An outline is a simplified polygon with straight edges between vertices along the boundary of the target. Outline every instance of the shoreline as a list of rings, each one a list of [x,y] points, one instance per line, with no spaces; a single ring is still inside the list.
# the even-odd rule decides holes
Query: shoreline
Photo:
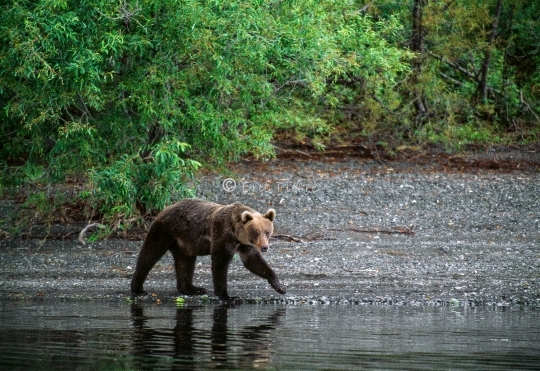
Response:
[[[263,163],[247,160],[233,165],[228,176],[204,172],[197,180],[196,197],[224,204],[239,201],[262,212],[271,207],[277,210],[274,234],[282,237],[271,240],[270,249],[264,256],[288,290],[284,296],[275,293],[266,282],[247,271],[238,259],[233,260],[229,272],[229,295],[243,297],[246,303],[263,304],[449,306],[539,307],[540,301],[540,154],[527,158],[530,167],[510,171],[490,168],[472,168],[467,173],[446,168],[435,162],[401,160],[382,163],[373,159],[353,158],[319,161],[279,159]],[[77,242],[77,233],[65,240],[6,238],[0,242],[0,300],[52,302],[57,301],[129,301],[129,283],[143,233],[136,241],[115,238],[91,243],[85,249]],[[137,301],[170,303],[176,300],[174,271],[170,254],[166,254],[150,274],[144,288],[153,295]],[[196,305],[219,302],[212,294],[209,257],[199,257],[194,283],[206,287],[210,294],[207,298],[185,298],[185,304]],[[84,224],[55,227],[59,230],[82,230]],[[225,189],[224,180],[235,179],[236,189]],[[4,213],[10,207],[4,199]]]

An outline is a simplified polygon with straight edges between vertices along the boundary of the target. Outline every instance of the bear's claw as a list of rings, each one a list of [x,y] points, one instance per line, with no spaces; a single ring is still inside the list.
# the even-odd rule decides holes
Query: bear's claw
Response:
[[[274,290],[281,294],[285,294],[286,292],[286,288],[282,286],[281,285],[277,279],[273,280],[269,280],[270,285],[271,285]]]

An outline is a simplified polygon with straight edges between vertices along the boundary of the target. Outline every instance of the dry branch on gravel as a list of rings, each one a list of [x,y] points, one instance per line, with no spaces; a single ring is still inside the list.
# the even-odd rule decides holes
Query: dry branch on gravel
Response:
[[[415,226],[411,225],[412,226],[398,226],[391,230],[377,228],[371,229],[360,229],[351,227],[347,228],[330,228],[329,230],[333,231],[337,231],[344,232],[349,231],[359,233],[372,233],[395,234],[402,234],[413,235]]]
[[[275,234],[277,235],[272,235],[271,238],[278,239],[288,240],[289,242],[306,243],[301,238],[289,235],[283,234]]]
[[[396,226],[392,230],[376,228],[370,229],[360,229],[351,227],[345,228],[329,228],[328,231],[341,232],[371,233],[396,234],[400,234],[413,235],[415,226],[411,225],[412,226]],[[325,240],[336,240],[336,238],[328,237],[321,231],[318,231],[303,237],[292,236],[287,234],[280,234],[272,235],[271,238],[286,240],[290,242],[305,243],[306,241]]]
[[[84,236],[86,233],[88,229],[95,228],[106,228],[106,226],[100,223],[91,223],[89,224],[81,230],[80,234],[79,232],[78,240],[83,247],[86,247],[87,245],[86,241],[84,240]]]

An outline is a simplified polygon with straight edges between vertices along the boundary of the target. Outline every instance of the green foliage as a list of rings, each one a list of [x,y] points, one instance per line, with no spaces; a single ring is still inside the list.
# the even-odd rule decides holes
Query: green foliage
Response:
[[[295,99],[287,106],[282,119],[275,127],[279,130],[285,130],[292,133],[298,140],[311,139],[316,148],[323,149],[325,140],[332,138],[335,132],[349,131],[351,122],[360,121],[357,125],[365,127],[364,132],[373,133],[369,126],[385,116],[373,108],[373,102],[383,101],[396,106],[398,99],[395,88],[410,71],[408,61],[414,56],[410,52],[390,43],[404,28],[393,15],[383,20],[375,20],[359,11],[358,5],[354,2],[349,2],[344,6],[325,10],[329,28],[323,31],[328,43],[326,50],[334,49],[334,60],[339,63],[328,74],[326,81],[318,85],[317,96],[306,97],[303,90],[296,94]]]
[[[109,217],[131,218],[136,212],[135,207],[139,206],[139,211],[143,213],[148,209],[161,210],[171,203],[173,197],[181,198],[190,195],[190,190],[185,186],[187,174],[193,174],[201,164],[191,159],[184,160],[181,156],[188,146],[184,143],[172,140],[167,142],[161,142],[153,147],[145,159],[138,155],[130,156],[123,156],[108,167],[91,170],[90,175],[90,181],[95,192],[100,195],[102,211]]]
[[[296,122],[322,136],[331,129],[320,111],[310,108],[320,101],[328,83],[353,69],[366,77],[384,75],[384,81],[392,81],[394,70],[404,70],[404,65],[395,66],[399,51],[386,52],[384,41],[373,28],[370,20],[359,15],[353,1],[325,1],[263,2],[254,0],[238,2],[162,1],[78,1],[44,0],[33,2],[7,1],[0,8],[0,68],[2,79],[0,98],[3,124],[0,130],[1,156],[6,159],[11,176],[18,173],[18,165],[39,167],[45,171],[41,182],[46,184],[72,176],[88,176],[93,189],[94,202],[105,214],[128,217],[139,211],[161,208],[176,196],[187,193],[186,180],[193,176],[200,163],[223,164],[249,152],[261,158],[273,156],[272,134],[283,122],[290,127]]]
[[[65,191],[58,189],[54,190],[50,187],[29,191],[28,196],[21,209],[17,215],[10,215],[10,222],[11,232],[16,234],[26,230],[31,234],[34,228],[39,230],[48,234],[53,224],[66,218],[64,206],[67,200],[67,195]]]
[[[87,239],[87,243],[92,243],[100,240],[104,240],[105,239],[111,235],[113,231],[112,231],[111,227],[105,226],[101,227],[98,227],[94,232],[89,234]]]
[[[0,4],[0,190],[27,183],[47,188],[70,177],[88,181],[81,196],[98,213],[112,220],[160,209],[177,198],[189,195],[188,183],[201,165],[221,166],[248,153],[264,159],[274,155],[272,141],[276,137],[310,141],[319,150],[336,137],[346,140],[365,138],[372,144],[383,143],[389,150],[403,143],[433,141],[455,144],[505,142],[509,132],[515,141],[537,140],[540,120],[540,41],[539,2],[530,0],[508,1],[421,1],[423,48],[415,54],[410,51],[413,18],[411,2],[336,0],[259,1],[136,0],[108,1],[65,0],[7,1]],[[36,199],[28,205],[38,209],[46,207]],[[481,94],[483,82],[488,94]]]
[[[457,125],[454,124],[448,125],[443,128],[426,124],[417,135],[418,137],[427,142],[434,143],[441,143],[451,150],[461,150],[466,144],[487,144],[487,145],[503,143],[502,132],[497,128],[484,126],[480,127],[473,122],[465,124]]]
[[[377,34],[383,37],[387,45],[401,51],[410,47],[413,34],[412,25],[413,20],[412,3],[421,4],[422,14],[420,21],[422,26],[423,48],[412,64],[413,70],[408,74],[397,70],[395,84],[384,84],[372,76],[368,81],[352,76],[329,86],[337,99],[331,112],[333,120],[342,123],[333,127],[343,127],[354,136],[362,135],[373,143],[384,141],[390,148],[404,143],[422,143],[426,141],[439,141],[457,149],[465,143],[493,143],[537,141],[537,134],[540,123],[540,90],[537,85],[540,80],[540,53],[537,46],[540,39],[539,2],[527,0],[514,2],[502,1],[500,14],[497,13],[498,0],[476,2],[460,1],[445,2],[433,1],[398,2],[379,0],[368,4],[367,9],[377,24],[391,25],[394,19],[401,28],[392,27],[384,33],[382,26],[376,29]],[[486,72],[487,98],[481,98],[482,68],[489,54]],[[419,110],[419,100],[424,111]],[[493,35],[493,24],[497,25]]]

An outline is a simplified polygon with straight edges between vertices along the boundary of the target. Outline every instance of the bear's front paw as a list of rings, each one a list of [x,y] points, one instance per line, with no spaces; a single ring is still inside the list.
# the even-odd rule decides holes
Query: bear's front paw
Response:
[[[286,292],[286,288],[282,286],[279,282],[280,281],[274,280],[269,280],[269,282],[272,287],[276,291],[281,294],[285,294]]]

